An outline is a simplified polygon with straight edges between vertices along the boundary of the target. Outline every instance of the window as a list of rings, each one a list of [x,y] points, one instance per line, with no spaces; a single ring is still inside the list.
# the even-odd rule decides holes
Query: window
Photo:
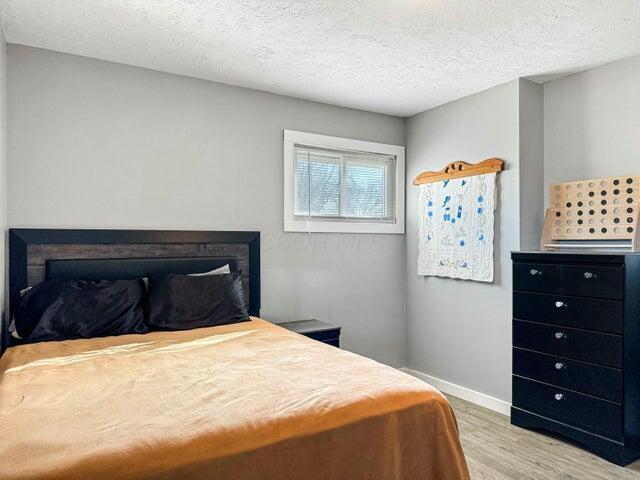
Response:
[[[285,130],[285,231],[365,233],[404,233],[404,147],[311,134]]]

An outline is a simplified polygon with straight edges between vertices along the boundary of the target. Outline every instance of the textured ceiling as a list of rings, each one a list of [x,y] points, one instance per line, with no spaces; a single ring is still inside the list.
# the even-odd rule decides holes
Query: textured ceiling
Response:
[[[0,19],[7,41],[144,67],[335,104],[405,116],[522,76],[532,76],[540,81],[550,74],[574,72],[640,52],[640,0],[175,0],[0,0]]]

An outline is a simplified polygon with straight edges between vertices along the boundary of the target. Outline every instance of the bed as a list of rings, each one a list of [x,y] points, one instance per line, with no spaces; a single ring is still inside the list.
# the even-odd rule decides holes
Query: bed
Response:
[[[259,318],[259,234],[252,232],[173,232],[13,230],[10,234],[10,295],[15,296],[26,285],[50,275],[116,276],[140,274],[140,270],[193,268],[199,261],[202,269],[231,258],[247,280],[246,290],[252,316],[248,322],[189,330],[12,345],[0,359],[0,479],[350,479],[467,479],[468,475],[455,419],[449,403],[438,391],[419,380],[367,358],[300,336]]]

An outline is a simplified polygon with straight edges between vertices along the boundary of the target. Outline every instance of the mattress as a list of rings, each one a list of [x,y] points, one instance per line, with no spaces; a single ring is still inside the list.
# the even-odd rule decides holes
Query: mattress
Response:
[[[10,347],[0,359],[0,478],[6,479],[319,479],[420,479],[455,480],[468,478],[454,414],[447,400],[437,390],[417,379],[364,357],[311,340],[254,317],[250,322],[194,330],[32,344]]]

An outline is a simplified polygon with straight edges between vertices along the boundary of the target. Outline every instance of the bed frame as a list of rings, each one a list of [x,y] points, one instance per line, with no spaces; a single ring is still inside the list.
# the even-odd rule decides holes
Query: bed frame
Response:
[[[100,279],[137,278],[153,274],[184,273],[200,273],[228,264],[232,271],[241,271],[250,316],[260,316],[260,232],[250,231],[223,232],[209,231],[123,230],[33,229],[9,229],[9,309],[11,318],[21,290],[49,278],[96,280]],[[10,321],[6,320],[2,330],[2,348],[13,345],[8,330]]]

